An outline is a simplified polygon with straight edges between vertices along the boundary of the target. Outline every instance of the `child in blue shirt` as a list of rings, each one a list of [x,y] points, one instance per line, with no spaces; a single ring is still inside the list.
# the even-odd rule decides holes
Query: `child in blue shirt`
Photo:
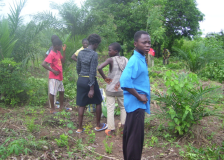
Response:
[[[120,85],[123,90],[124,96],[124,105],[127,115],[123,133],[123,151],[124,159],[127,160],[133,159],[136,160],[140,160],[142,152],[143,147],[144,135],[144,120],[145,112],[150,113],[150,87],[147,64],[145,59],[145,55],[149,52],[151,45],[151,41],[150,37],[148,33],[144,31],[137,31],[134,36],[134,44],[135,48],[134,53],[127,64],[121,76],[120,81]]]

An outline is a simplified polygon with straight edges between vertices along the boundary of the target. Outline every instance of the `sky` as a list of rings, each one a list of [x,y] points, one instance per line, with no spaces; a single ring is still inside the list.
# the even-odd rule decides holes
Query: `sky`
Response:
[[[206,35],[206,33],[215,32],[219,32],[224,29],[224,20],[223,22],[224,14],[224,10],[223,8],[224,4],[224,0],[196,0],[197,6],[198,9],[205,15],[204,20],[203,22],[200,22],[200,28],[204,35]],[[28,0],[26,5],[24,9],[22,11],[21,15],[25,16],[25,20],[29,21],[29,16],[38,12],[47,11],[51,10],[54,14],[57,14],[57,11],[53,10],[50,9],[49,5],[51,1],[53,1],[59,4],[61,4],[67,0]],[[11,3],[12,5],[14,1],[20,1],[18,0],[2,0],[0,3],[5,3],[5,7],[1,7],[2,11],[0,11],[0,15],[6,15],[10,12],[9,7]],[[78,6],[82,6],[80,5],[85,1],[83,0],[74,0]]]

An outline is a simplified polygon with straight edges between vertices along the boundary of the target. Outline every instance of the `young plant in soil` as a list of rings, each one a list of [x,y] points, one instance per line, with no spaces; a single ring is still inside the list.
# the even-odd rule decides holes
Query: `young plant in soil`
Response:
[[[106,153],[111,154],[113,149],[113,142],[110,143],[110,145],[108,145],[107,138],[103,140],[104,145]]]

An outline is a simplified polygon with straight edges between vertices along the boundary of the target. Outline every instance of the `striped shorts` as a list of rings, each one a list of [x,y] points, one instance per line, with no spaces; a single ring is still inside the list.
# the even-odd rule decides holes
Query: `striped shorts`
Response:
[[[49,91],[50,89],[49,93],[53,95],[57,95],[58,90],[59,92],[62,91],[64,92],[64,89],[63,82],[56,79],[49,79]]]

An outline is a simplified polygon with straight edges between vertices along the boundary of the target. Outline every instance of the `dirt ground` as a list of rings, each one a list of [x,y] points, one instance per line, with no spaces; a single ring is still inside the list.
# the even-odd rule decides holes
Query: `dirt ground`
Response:
[[[224,135],[223,128],[221,125],[221,120],[215,117],[206,117],[192,129],[193,133],[190,135],[186,135],[183,137],[178,137],[171,143],[163,139],[158,136],[159,142],[152,147],[144,145],[142,157],[143,160],[157,159],[172,160],[176,160],[183,159],[178,155],[181,148],[188,143],[191,143],[200,146],[212,143],[219,144],[224,140]],[[88,143],[89,134],[85,133],[77,134],[74,129],[72,134],[69,134],[69,147],[74,149],[73,152],[74,159],[123,159],[122,144],[122,135],[118,130],[114,137],[106,137],[105,131],[97,132],[94,131],[95,123],[95,115],[86,113],[83,124],[85,126],[91,126],[90,132],[93,130],[95,134],[95,143]],[[54,115],[49,114],[49,109],[47,104],[44,108],[44,114],[41,115],[37,112],[36,116],[38,117],[35,122],[35,124],[39,124],[42,128],[37,132],[29,133],[38,139],[42,139],[48,141],[48,147],[45,146],[40,149],[33,149],[30,155],[11,156],[12,159],[60,159],[69,159],[67,149],[66,147],[59,148],[54,140],[60,135],[68,132],[69,128],[59,124],[57,120],[54,119]],[[26,136],[28,133],[24,120],[27,116],[31,116],[33,114],[25,113],[27,108],[11,109],[4,109],[0,107],[0,120],[1,118],[0,127],[0,135],[1,145],[6,138],[12,134],[9,130],[14,132],[15,136]],[[157,134],[157,131],[153,128],[159,125],[160,121],[157,119],[153,119],[149,124],[145,123],[145,141],[147,141],[149,132]],[[77,108],[73,108],[71,112],[71,121],[74,122],[74,126],[78,127],[78,123]],[[103,141],[106,140],[109,145],[113,141],[113,148],[111,154],[106,153]],[[151,104],[151,109],[152,115],[146,115],[146,119],[155,114],[159,110],[157,104]],[[84,149],[77,149],[77,141],[82,138],[82,144],[84,145]],[[115,124],[119,124],[119,116],[115,116]],[[105,124],[107,120],[104,116],[100,121]],[[210,142],[207,137],[212,134],[212,139]],[[8,132],[4,132],[7,127]],[[88,151],[94,149],[94,152]],[[118,126],[115,127],[118,129]]]

